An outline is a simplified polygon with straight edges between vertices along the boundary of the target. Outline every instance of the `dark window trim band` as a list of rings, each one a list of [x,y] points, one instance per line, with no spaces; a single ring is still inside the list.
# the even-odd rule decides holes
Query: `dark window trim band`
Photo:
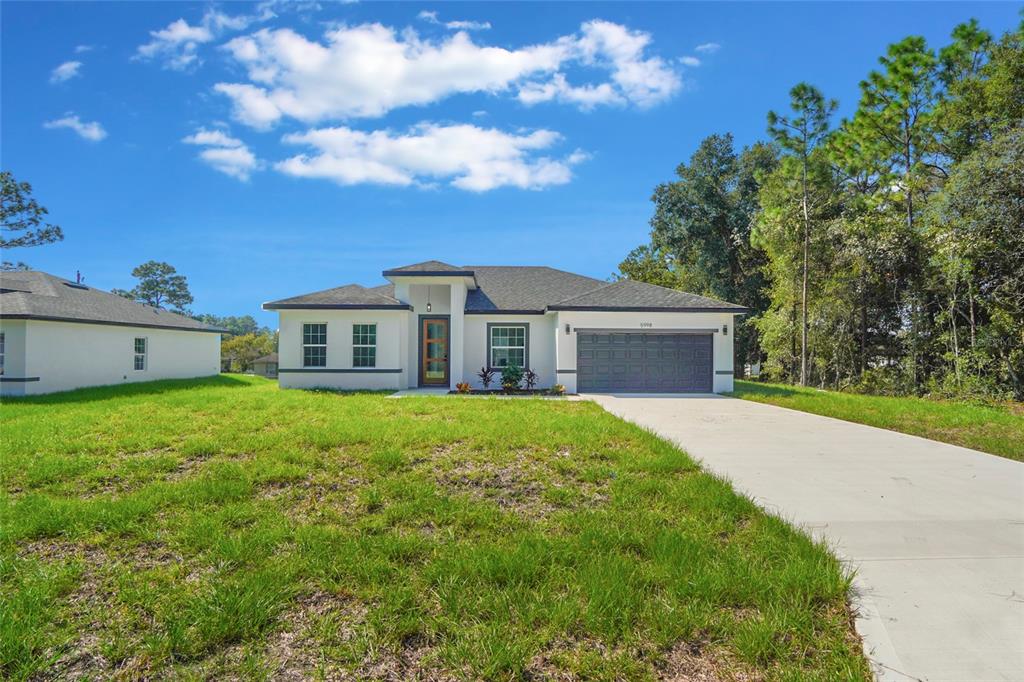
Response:
[[[261,307],[265,310],[330,310],[334,309],[339,310],[412,310],[412,306],[405,304],[324,304],[302,303],[264,303]]]
[[[62,317],[25,314],[0,314],[0,319],[11,320],[35,320],[113,326],[197,332],[224,334],[230,334],[229,330],[217,328],[201,328],[143,323],[110,321]]]
[[[0,376],[0,383],[14,383],[37,382],[42,379],[39,377],[16,377]]]
[[[545,315],[545,310],[536,310],[496,309],[494,310],[465,310],[464,315],[492,315],[496,316],[509,315]]]
[[[574,369],[557,369],[555,370],[556,374],[576,374],[578,370]]]
[[[717,375],[732,375],[734,374],[734,370],[730,369],[731,370],[716,370],[715,373]]]
[[[348,373],[357,374],[387,373],[389,374],[400,373],[404,370],[398,369],[364,368],[347,368],[343,369],[327,368],[278,368],[278,373]]]

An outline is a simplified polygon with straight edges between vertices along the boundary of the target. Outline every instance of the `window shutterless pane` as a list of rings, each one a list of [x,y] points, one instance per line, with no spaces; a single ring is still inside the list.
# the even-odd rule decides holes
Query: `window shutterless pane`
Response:
[[[146,338],[135,338],[134,341],[135,353],[146,353]]]
[[[308,345],[322,345],[327,343],[327,339],[326,324],[303,324],[303,344]]]
[[[303,365],[307,367],[326,367],[326,346],[305,346],[303,349]]]
[[[375,356],[376,348],[371,346],[362,346],[353,348],[353,367],[375,367]]]

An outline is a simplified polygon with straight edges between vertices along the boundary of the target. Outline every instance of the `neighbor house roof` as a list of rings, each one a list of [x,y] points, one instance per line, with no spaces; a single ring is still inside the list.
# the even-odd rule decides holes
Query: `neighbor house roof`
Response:
[[[743,306],[643,282],[632,280],[619,280],[548,306],[548,310],[581,311],[601,311],[630,310],[684,312],[729,312],[742,313],[748,311]]]
[[[473,277],[474,273],[471,269],[457,267],[440,261],[431,260],[420,263],[390,269],[383,271],[382,276],[386,277],[401,276],[443,276],[456,277],[460,276],[469,277]]]
[[[412,309],[409,305],[403,303],[394,297],[394,285],[385,285],[369,288],[356,284],[348,285],[265,303],[262,308],[270,310],[285,309]]]
[[[436,260],[384,271],[384,276],[436,274],[473,277],[477,287],[468,291],[464,310],[466,314],[540,314],[550,310],[633,310],[679,312],[747,312],[742,306],[631,280],[624,280],[612,283],[543,266],[453,266]],[[412,309],[394,297],[394,284],[388,284],[372,288],[353,284],[264,304],[265,309],[337,308]]]
[[[38,271],[0,272],[0,319],[28,319],[173,329],[191,331],[227,333],[222,329],[216,328],[180,314],[138,303],[117,295]]]
[[[278,363],[278,353],[273,352],[255,359],[251,362],[256,363]]]

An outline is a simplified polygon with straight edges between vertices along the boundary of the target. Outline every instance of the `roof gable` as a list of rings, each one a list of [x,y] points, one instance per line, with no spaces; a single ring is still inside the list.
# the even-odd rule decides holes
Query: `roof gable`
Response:
[[[550,310],[644,310],[678,312],[729,312],[742,313],[748,310],[742,306],[694,294],[634,280],[619,280],[588,292],[559,301],[549,306]]]
[[[11,319],[29,319],[174,329],[190,331],[221,332],[226,331],[198,321],[184,315],[142,304],[111,293],[73,282],[39,271],[0,272],[0,317]]]
[[[394,298],[394,286],[389,284],[371,288],[367,288],[357,284],[350,284],[329,289],[270,302],[263,304],[263,308],[268,310],[297,308],[316,309],[408,309],[411,307]]]
[[[457,277],[462,276],[471,277],[475,274],[471,269],[465,268],[461,268],[436,260],[431,260],[420,263],[390,269],[383,271],[382,276],[386,277],[401,276],[448,276]]]
[[[466,266],[475,273],[478,289],[467,292],[466,313],[512,312],[542,313],[551,303],[595,289],[605,284],[600,280],[543,266]]]

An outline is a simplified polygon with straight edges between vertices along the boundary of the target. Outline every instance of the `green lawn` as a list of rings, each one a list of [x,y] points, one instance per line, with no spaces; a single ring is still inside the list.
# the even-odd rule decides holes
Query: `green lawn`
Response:
[[[850,624],[849,577],[829,553],[702,471],[681,451],[587,402],[453,398],[389,399],[380,394],[281,391],[269,380],[238,376],[88,390],[3,403],[0,420],[0,679],[89,677],[441,679],[869,679],[868,669]]]
[[[1011,407],[993,407],[909,397],[892,397],[851,394],[795,386],[736,381],[732,396],[906,433],[979,450],[1019,461],[1024,460],[1024,410]]]

